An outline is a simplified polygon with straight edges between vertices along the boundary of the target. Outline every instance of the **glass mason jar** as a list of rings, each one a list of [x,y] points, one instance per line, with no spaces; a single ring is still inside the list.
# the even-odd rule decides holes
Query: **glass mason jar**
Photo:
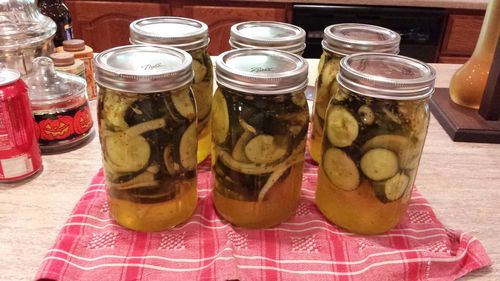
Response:
[[[306,32],[301,28],[297,26],[281,22],[265,21],[248,21],[235,24],[231,27],[229,43],[232,49],[251,48],[268,48],[286,51],[299,55],[302,55],[306,46],[305,41]]]
[[[202,162],[208,155],[210,151],[210,128],[209,121],[211,109],[211,103],[213,91],[213,64],[207,50],[209,42],[208,29],[207,24],[193,19],[177,17],[152,17],[136,20],[130,24],[130,42],[133,44],[138,44],[159,45],[175,47],[188,52],[193,58],[192,65],[194,72],[194,80],[191,86],[196,101],[198,126],[197,133],[198,140],[197,163]]]
[[[176,48],[156,46],[123,46],[104,51],[95,57],[96,67],[95,78],[99,85],[98,106],[98,116],[99,132],[108,199],[111,213],[118,223],[125,227],[140,231],[157,231],[172,227],[187,220],[194,211],[197,203],[196,176],[196,107],[190,87],[193,77],[190,54]]]
[[[321,155],[321,143],[323,135],[323,129],[326,111],[327,106],[331,98],[339,89],[336,79],[341,58],[348,55],[363,52],[374,52],[395,54],[399,53],[399,49],[400,35],[392,30],[372,25],[351,23],[333,25],[326,27],[324,31],[324,38],[322,42],[323,50],[318,67],[318,76],[316,82],[316,89],[311,119],[312,125],[312,132],[309,150],[312,159],[319,163]]]
[[[343,58],[340,62],[340,71],[336,79],[340,86],[330,101],[326,113],[324,135],[322,145],[322,155],[318,173],[318,185],[316,195],[316,204],[323,214],[332,222],[341,227],[360,234],[374,234],[386,232],[398,224],[405,213],[410,197],[422,151],[429,121],[429,112],[428,103],[434,90],[435,70],[418,60],[396,55],[377,53],[360,53]]]
[[[216,81],[219,86],[213,98],[212,125],[212,166],[213,202],[220,215],[234,225],[251,228],[265,228],[281,223],[294,213],[299,201],[308,125],[308,108],[304,93],[307,83],[308,64],[303,58],[287,52],[268,49],[239,49],[226,52],[220,55],[216,64]]]

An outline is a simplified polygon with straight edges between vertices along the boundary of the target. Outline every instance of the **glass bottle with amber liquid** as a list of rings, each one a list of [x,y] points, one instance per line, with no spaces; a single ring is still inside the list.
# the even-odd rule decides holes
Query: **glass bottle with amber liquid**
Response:
[[[490,0],[487,8],[486,13],[477,44],[473,53],[469,60],[454,74],[450,83],[450,99],[457,104],[474,109],[478,109],[482,99],[491,66],[496,45],[499,39],[500,33],[500,0]]]
[[[72,24],[71,16],[69,10],[62,0],[38,0],[37,4],[39,9],[40,9],[41,13],[51,18],[55,22],[57,26],[57,30],[53,40],[56,47],[61,46],[63,41],[73,39],[73,35]]]

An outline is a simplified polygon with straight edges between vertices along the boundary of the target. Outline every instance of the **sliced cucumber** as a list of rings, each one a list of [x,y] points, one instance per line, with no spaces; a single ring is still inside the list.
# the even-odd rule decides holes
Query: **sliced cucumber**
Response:
[[[165,119],[161,118],[157,118],[152,120],[141,123],[138,124],[131,127],[124,131],[122,132],[130,136],[137,136],[149,131],[156,130],[162,128],[166,126],[166,122]]]
[[[211,121],[213,140],[214,138],[215,143],[220,144],[224,143],[228,135],[229,131],[229,115],[226,101],[221,91],[218,89],[213,98],[212,109],[212,123]]]
[[[173,156],[172,148],[170,146],[166,146],[164,149],[163,157],[166,169],[167,169],[168,174],[172,175],[173,176],[178,174],[181,170],[180,164],[176,162]]]
[[[202,82],[195,83],[191,85],[192,90],[195,97],[198,120],[202,120],[209,115],[211,109],[212,95],[212,87],[213,89],[212,81],[200,81]]]
[[[403,150],[407,148],[408,144],[408,138],[400,135],[387,134],[383,134],[374,137],[365,142],[362,147],[365,152],[374,148],[383,148],[388,149],[398,154]]]
[[[192,62],[192,67],[194,71],[194,83],[198,83],[202,81],[205,77],[207,73],[207,67],[202,63],[196,59],[193,59]]]
[[[370,107],[366,105],[361,105],[358,110],[358,114],[363,124],[367,125],[371,125],[374,123],[375,119],[375,115],[371,108]]]
[[[314,110],[318,116],[321,120],[324,120],[329,102],[331,98],[328,87],[320,87],[317,91],[315,98],[314,109]]]
[[[151,151],[150,145],[146,139],[140,135],[132,136],[123,132],[113,134],[104,138],[105,152],[105,158],[108,162],[108,166],[114,173],[127,172],[134,172],[143,169],[149,162]]]
[[[322,157],[322,168],[332,183],[337,187],[343,190],[350,191],[356,189],[358,186],[360,181],[360,177],[358,169],[354,161],[350,158],[348,154],[341,150],[337,148],[329,148]]]
[[[182,166],[187,170],[194,170],[196,166],[197,160],[197,148],[196,150],[197,141],[196,122],[192,122],[181,137],[179,148],[180,161]]]
[[[283,166],[273,172],[269,177],[266,182],[263,186],[258,195],[258,201],[262,201],[266,198],[265,197],[268,192],[275,184],[285,173],[290,167],[286,166]]]
[[[405,192],[409,187],[409,177],[403,173],[397,173],[397,174],[385,181],[381,182],[374,183],[374,190],[376,195],[381,201],[385,203],[394,201],[399,199],[403,196]]]
[[[287,155],[289,143],[288,138],[284,137],[277,137],[270,135],[265,134],[261,134],[256,136],[249,141],[246,145],[244,149],[246,157],[252,162],[259,164],[265,164],[272,163],[286,156]]]
[[[339,60],[335,59],[331,59],[327,61],[326,61],[322,69],[320,79],[321,79],[320,83],[320,87],[326,87],[326,90],[330,88],[331,84],[336,78],[339,68]]]
[[[363,155],[361,159],[360,164],[361,169],[366,176],[372,180],[376,181],[380,181],[385,180],[394,176],[398,171],[399,167],[397,154],[391,150],[380,148],[375,148],[370,150]]]
[[[190,88],[188,87],[180,90],[172,91],[171,94],[171,98],[175,108],[179,114],[188,119],[188,120],[192,120],[196,116],[196,112],[195,105],[190,95]]]
[[[124,96],[117,94],[112,91],[108,91],[104,96],[103,99],[103,110],[102,112],[105,123],[109,127],[114,130],[123,130],[129,127],[125,120],[125,115],[130,106],[138,99]]]
[[[307,102],[305,95],[306,94],[300,93],[298,94],[294,94],[291,99],[294,104],[300,107],[306,106]]]
[[[241,162],[245,162],[247,163],[251,161],[246,157],[244,148],[250,139],[252,139],[255,135],[253,132],[245,131],[240,135],[232,151],[232,157],[236,160]]]
[[[359,127],[358,123],[356,119],[347,109],[342,106],[335,105],[328,109],[328,116],[326,121],[325,128],[328,139],[330,143],[338,147],[346,147],[351,145],[357,137],[359,132]]]
[[[155,186],[159,184],[159,183],[155,178],[155,174],[148,171],[145,171],[133,178],[125,182],[119,183],[109,183],[110,187],[119,190],[125,190],[132,189],[140,187],[144,187]]]

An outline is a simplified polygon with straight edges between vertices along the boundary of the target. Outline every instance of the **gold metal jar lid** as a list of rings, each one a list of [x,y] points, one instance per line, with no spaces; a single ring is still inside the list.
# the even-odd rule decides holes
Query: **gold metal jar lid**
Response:
[[[100,53],[95,58],[95,80],[102,86],[119,91],[141,93],[151,93],[172,90],[191,83],[193,78],[192,61],[191,55],[184,51],[176,48],[163,46],[132,45],[113,48]]]
[[[248,21],[235,24],[231,28],[229,42],[232,48],[271,48],[290,52],[296,54],[301,54],[305,48],[305,40],[306,32],[301,28],[297,26],[285,23],[270,21]]]
[[[153,17],[140,19],[135,21],[130,24],[130,42],[133,44],[150,44],[165,45],[179,48],[186,51],[190,51],[202,48],[207,46],[209,42],[208,27],[205,23],[193,19],[178,17]]]
[[[433,95],[436,72],[431,66],[415,59],[399,55],[379,53],[359,53],[342,58],[340,62],[340,71],[337,77],[338,83],[349,90],[365,96],[394,100],[414,100],[427,98]]]
[[[400,35],[397,33],[389,29],[373,25],[353,23],[345,23],[327,26],[324,30],[324,35],[322,43],[323,48],[330,52],[339,54],[343,56],[356,53],[365,52],[372,52],[398,54],[399,52]]]
[[[236,91],[247,93],[268,95],[279,94],[288,94],[304,90],[307,85],[308,65],[306,60],[299,56],[288,52],[269,49],[235,49],[221,54],[218,58],[216,64],[216,80],[218,84]]]

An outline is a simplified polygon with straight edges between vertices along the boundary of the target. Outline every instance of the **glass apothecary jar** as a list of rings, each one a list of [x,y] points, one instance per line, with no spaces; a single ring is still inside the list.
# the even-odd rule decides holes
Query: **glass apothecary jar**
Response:
[[[99,86],[98,105],[98,115],[99,131],[107,193],[111,214],[120,225],[134,230],[145,231],[157,231],[172,227],[187,220],[194,212],[197,202],[196,179],[196,107],[190,87],[193,77],[190,54],[175,48],[156,46],[123,46],[104,51],[95,58],[96,68],[96,80]]]
[[[56,71],[53,61],[47,57],[39,57],[33,60],[32,69],[31,73],[25,76],[24,80],[28,86],[31,103],[35,121],[35,129],[37,137],[42,153],[47,154],[58,153],[68,151],[77,148],[91,140],[94,135],[93,122],[86,91],[86,83],[84,79],[76,75]]]
[[[216,80],[219,87],[214,95],[212,109],[212,172],[213,202],[219,214],[233,224],[244,227],[255,228],[263,228],[279,224],[293,214],[299,202],[308,125],[308,108],[304,93],[307,83],[308,64],[303,58],[286,52],[267,49],[239,49],[226,52],[220,55],[216,64]]]
[[[133,44],[149,44],[176,47],[188,52],[193,58],[192,65],[194,72],[194,80],[191,86],[196,102],[197,110],[198,130],[197,128],[198,141],[197,162],[200,163],[207,157],[210,151],[210,129],[209,120],[211,109],[211,102],[213,91],[213,65],[207,49],[210,41],[208,33],[208,28],[206,24],[202,22],[188,18],[174,17],[152,17],[136,20],[130,24],[130,42]]]
[[[429,66],[417,60],[397,55],[361,53],[343,58],[340,62],[340,70],[337,80],[340,86],[330,101],[326,112],[321,161],[318,173],[318,185],[316,195],[316,204],[327,219],[339,226],[359,234],[374,234],[386,232],[398,224],[405,213],[411,194],[427,132],[430,114],[428,104],[434,89],[435,71]]]
[[[235,24],[231,27],[229,43],[232,49],[251,48],[270,48],[290,52],[301,56],[306,46],[305,41],[306,32],[301,28],[297,26],[281,22],[267,21],[248,21]]]
[[[327,106],[331,98],[339,89],[336,79],[337,74],[339,70],[339,63],[342,58],[348,55],[363,52],[374,52],[395,54],[399,53],[399,49],[400,35],[392,30],[372,25],[353,23],[346,23],[333,25],[326,27],[324,31],[324,38],[322,42],[323,50],[318,67],[318,75],[315,86],[316,90],[314,99],[313,110],[311,117],[312,129],[310,145],[309,149],[312,159],[319,163],[321,155],[321,144],[326,111]]]

